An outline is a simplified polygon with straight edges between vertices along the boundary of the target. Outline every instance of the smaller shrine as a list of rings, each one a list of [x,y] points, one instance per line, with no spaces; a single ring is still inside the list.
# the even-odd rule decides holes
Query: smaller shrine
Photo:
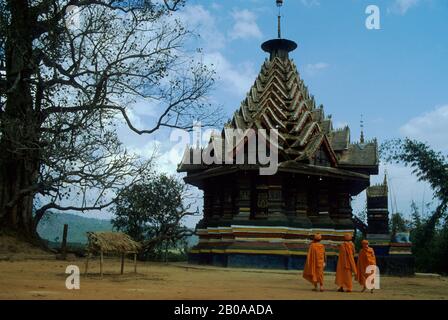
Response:
[[[375,250],[378,265],[382,274],[405,275],[414,275],[415,260],[412,254],[412,244],[409,239],[409,234],[403,233],[391,234],[389,224],[388,195],[389,191],[388,189],[387,176],[385,175],[383,183],[368,187],[366,191],[367,199],[367,233],[366,237],[369,242],[371,247]]]

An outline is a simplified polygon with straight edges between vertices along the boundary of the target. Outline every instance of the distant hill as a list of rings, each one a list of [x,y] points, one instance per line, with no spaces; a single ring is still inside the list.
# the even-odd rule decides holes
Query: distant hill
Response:
[[[68,229],[67,242],[72,243],[80,243],[85,244],[87,241],[86,232],[91,231],[112,231],[112,225],[110,220],[104,220],[84,217],[72,214],[64,213],[51,213],[46,215],[39,224],[37,230],[39,234],[42,238],[50,241],[59,243],[62,241],[63,225],[68,223]]]
[[[86,231],[112,231],[113,226],[110,220],[105,220],[92,218],[88,218],[77,215],[66,213],[48,213],[39,224],[37,230],[41,238],[45,239],[51,242],[54,247],[61,243],[64,223],[69,225],[68,229],[67,242],[74,244],[83,244],[87,243]],[[187,239],[188,246],[192,247],[198,243],[198,236],[194,235]]]

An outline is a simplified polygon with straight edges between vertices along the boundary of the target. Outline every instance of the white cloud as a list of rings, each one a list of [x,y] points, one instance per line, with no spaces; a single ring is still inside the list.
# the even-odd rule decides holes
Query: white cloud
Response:
[[[182,146],[168,140],[164,141],[152,140],[143,145],[134,145],[127,148],[132,153],[136,154],[146,159],[156,156],[155,160],[158,172],[162,172],[171,175],[176,173],[177,167],[181,161],[186,145]]]
[[[134,116],[138,115],[139,116],[157,117],[161,115],[162,110],[159,102],[154,100],[144,99],[142,98],[135,103],[128,106],[128,109],[135,113]]]
[[[237,39],[245,39],[254,38],[258,39],[262,38],[262,33],[256,21],[256,15],[252,12],[246,9],[239,11],[234,11],[232,14],[235,23],[232,29],[229,34],[229,35],[232,40]]]
[[[214,2],[211,4],[211,8],[215,10],[221,10],[223,8],[222,4]]]
[[[301,3],[307,7],[320,6],[320,2],[317,0],[301,0]]]
[[[178,12],[175,16],[178,18],[185,24],[187,28],[199,34],[202,40],[201,42],[205,49],[215,50],[223,48],[225,46],[226,40],[225,36],[219,29],[216,22],[216,17],[213,15],[201,5],[187,5],[185,9]]]
[[[256,77],[256,73],[252,63],[244,63],[236,66],[232,64],[219,52],[215,52],[204,55],[204,62],[208,64],[213,64],[216,71],[218,77],[218,81],[220,81],[226,91],[232,92],[236,95],[241,96],[245,94],[253,83]]]
[[[202,40],[200,43],[204,50],[200,60],[207,65],[213,64],[215,70],[217,75],[218,87],[237,96],[244,96],[256,77],[256,73],[252,62],[248,62],[235,64],[228,60],[222,51],[228,41],[239,38],[262,37],[261,32],[256,23],[256,16],[251,11],[247,10],[231,13],[236,22],[230,31],[220,30],[218,24],[217,12],[211,12],[200,5],[192,5],[187,7],[182,12],[178,13],[178,17],[186,24],[188,28],[196,30],[201,36]]]
[[[323,70],[328,68],[330,65],[324,62],[317,62],[319,63],[311,64],[307,64],[304,69],[307,74],[311,75],[315,75],[319,72]]]
[[[395,0],[393,4],[388,8],[388,11],[394,13],[404,15],[408,12],[409,9],[416,6],[420,3],[420,0]]]
[[[448,150],[448,109],[448,105],[444,106],[437,107],[432,111],[428,112],[420,116],[410,120],[400,128],[400,135],[412,138],[429,143],[433,147],[444,152]]]

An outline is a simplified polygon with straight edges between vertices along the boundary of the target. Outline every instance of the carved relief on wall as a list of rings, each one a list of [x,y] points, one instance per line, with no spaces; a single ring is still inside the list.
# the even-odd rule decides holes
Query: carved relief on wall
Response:
[[[256,218],[266,218],[267,216],[269,204],[268,190],[266,186],[261,186],[257,188],[256,199]]]
[[[249,201],[250,199],[250,192],[249,190],[245,190],[243,189],[239,191],[239,200],[242,201]]]
[[[261,209],[264,209],[268,207],[268,194],[265,192],[260,192],[259,194],[258,192],[257,203],[257,207]]]
[[[282,199],[282,194],[281,190],[275,189],[270,189],[269,192],[269,198],[270,200],[281,201]]]
[[[298,207],[306,207],[307,205],[307,194],[304,192],[300,192],[296,194],[296,202]]]

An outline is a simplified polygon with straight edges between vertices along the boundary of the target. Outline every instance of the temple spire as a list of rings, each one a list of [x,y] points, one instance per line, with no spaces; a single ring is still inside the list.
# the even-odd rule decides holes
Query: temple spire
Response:
[[[270,59],[272,60],[277,57],[283,59],[289,58],[288,53],[296,49],[298,45],[294,41],[283,39],[281,33],[281,8],[283,5],[283,0],[276,0],[276,4],[278,8],[278,26],[277,30],[278,34],[278,38],[272,39],[265,42],[261,46],[264,51],[270,53]]]
[[[364,134],[364,125],[363,116],[361,113],[361,122],[360,120],[361,131],[360,142],[361,144],[365,143]]]
[[[278,37],[280,40],[281,36],[281,8],[283,4],[283,0],[276,0],[276,4],[278,8]]]

